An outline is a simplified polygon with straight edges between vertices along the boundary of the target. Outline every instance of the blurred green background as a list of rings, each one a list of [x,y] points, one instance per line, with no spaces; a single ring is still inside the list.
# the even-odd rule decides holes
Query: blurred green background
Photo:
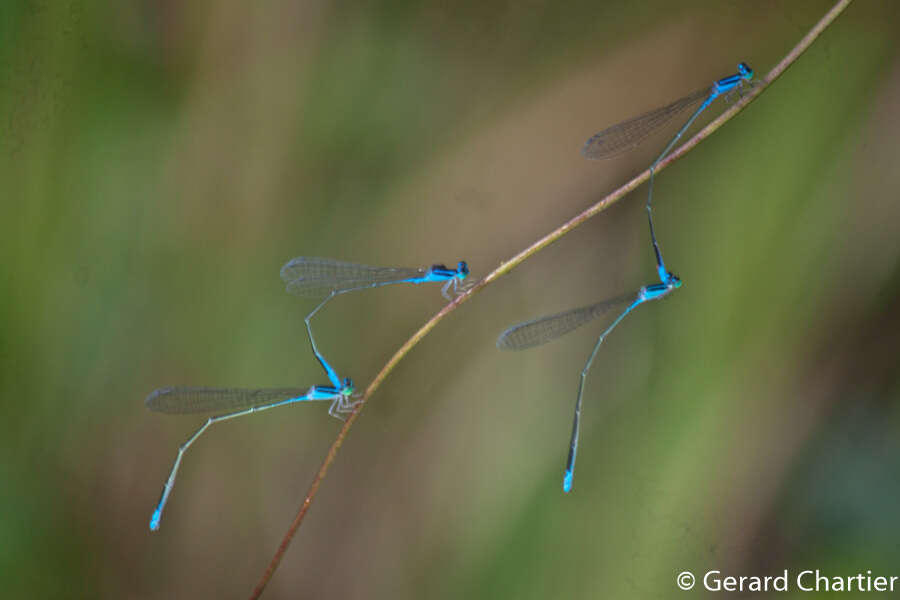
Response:
[[[285,295],[277,270],[296,255],[326,256],[374,264],[420,266],[465,259],[480,276],[646,167],[666,141],[664,133],[612,162],[587,162],[578,151],[589,134],[730,74],[743,59],[764,75],[833,2],[398,2],[34,2],[0,5],[0,378],[3,394],[0,476],[0,573],[5,597],[246,597],[275,550],[339,426],[320,405],[294,406],[215,426],[188,452],[159,534],[146,528],[177,447],[203,420],[153,415],[142,404],[147,393],[163,385],[278,386],[326,383],[307,346],[302,318],[314,303]],[[521,266],[446,319],[388,378],[354,428],[265,597],[420,598],[689,597],[674,586],[679,570],[758,576],[815,567],[834,575],[899,575],[900,372],[898,365],[900,278],[900,59],[900,3],[870,0],[854,3],[796,64],[741,115],[659,177],[655,191],[656,225],[668,265],[686,282],[678,292],[631,315],[605,344],[589,378],[575,491],[560,491],[578,374],[601,323],[528,353],[501,353],[493,346],[498,333],[514,322],[632,290],[656,277],[643,208],[645,187]],[[364,388],[397,347],[443,304],[437,286],[398,286],[335,300],[316,322],[320,346],[338,370]]]

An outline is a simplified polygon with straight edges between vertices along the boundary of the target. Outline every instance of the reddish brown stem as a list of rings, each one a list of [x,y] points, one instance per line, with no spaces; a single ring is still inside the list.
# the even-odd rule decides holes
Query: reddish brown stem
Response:
[[[561,225],[508,260],[503,262],[465,293],[446,306],[429,320],[410,338],[400,347],[379,372],[367,388],[361,400],[343,425],[312,482],[304,499],[276,552],[251,595],[251,600],[259,598],[276,570],[316,496],[321,484],[345,439],[350,429],[356,421],[363,407],[393,369],[439,322],[485,287],[511,271],[537,252],[548,246],[621,199],[648,179],[649,169],[644,171],[573,218]],[[793,64],[846,8],[852,0],[839,0],[781,61],[747,94],[670,155],[656,167],[657,173],[679,159],[731,119],[758,96]]]

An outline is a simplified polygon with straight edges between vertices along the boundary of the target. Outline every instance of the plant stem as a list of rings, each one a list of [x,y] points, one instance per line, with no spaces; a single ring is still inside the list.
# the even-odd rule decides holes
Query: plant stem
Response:
[[[297,513],[278,548],[250,597],[253,600],[259,598],[277,568],[316,496],[320,486],[346,437],[367,402],[395,367],[437,324],[480,291],[518,266],[528,258],[556,241],[621,199],[648,179],[650,173],[647,169],[619,188],[501,264],[466,292],[444,307],[430,319],[398,349],[371,382],[357,406],[347,419],[328,451]],[[776,66],[748,93],[660,163],[656,169],[657,173],[673,162],[678,160],[735,116],[766,89],[792,65],[846,8],[852,0],[839,0]]]

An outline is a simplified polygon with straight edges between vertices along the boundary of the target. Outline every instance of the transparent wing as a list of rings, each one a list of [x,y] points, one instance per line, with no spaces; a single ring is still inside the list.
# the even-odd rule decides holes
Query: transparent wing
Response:
[[[555,339],[573,330],[616,307],[635,299],[635,294],[632,293],[586,306],[572,309],[567,311],[542,317],[515,325],[506,330],[499,336],[496,344],[498,348],[505,350],[521,350],[538,346]]]
[[[582,150],[584,156],[591,159],[605,159],[613,157],[632,149],[636,146],[654,131],[666,124],[669,120],[690,106],[699,102],[709,96],[711,90],[707,87],[702,89],[662,107],[614,125],[590,137],[585,144]]]
[[[341,261],[326,258],[308,257],[297,257],[285,264],[281,270],[281,278],[287,285],[287,291],[295,295],[308,296],[322,296],[330,294],[331,292],[387,283],[421,277],[425,274],[425,270],[418,268],[403,268],[379,267]]]
[[[252,389],[195,387],[168,387],[155,390],[145,400],[146,406],[153,411],[171,414],[182,414],[236,411],[247,408],[269,404],[293,398],[299,398],[307,395],[310,388],[286,388]]]

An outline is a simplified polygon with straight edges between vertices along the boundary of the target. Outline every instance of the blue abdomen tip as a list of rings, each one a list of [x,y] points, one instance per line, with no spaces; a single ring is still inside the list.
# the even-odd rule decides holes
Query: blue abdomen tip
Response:
[[[161,513],[158,508],[153,514],[151,518],[149,527],[151,531],[155,531],[159,529],[161,517]]]
[[[563,490],[567,493],[571,491],[573,480],[574,473],[571,471],[566,471],[564,479]]]

